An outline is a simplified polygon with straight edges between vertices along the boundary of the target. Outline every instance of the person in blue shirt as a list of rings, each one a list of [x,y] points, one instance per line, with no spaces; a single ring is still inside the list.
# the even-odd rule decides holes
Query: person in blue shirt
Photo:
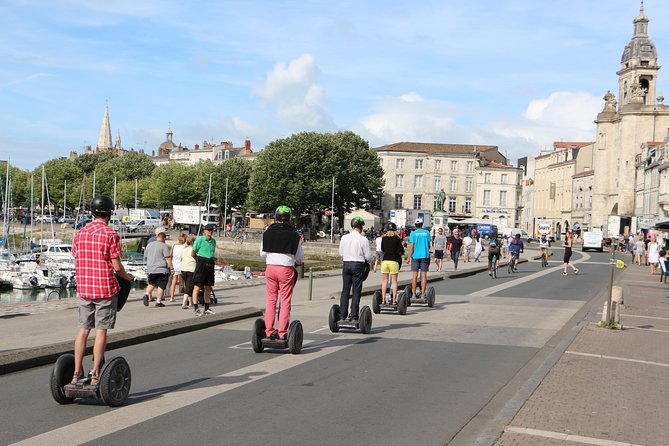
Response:
[[[524,245],[521,239],[521,234],[518,233],[509,243],[509,251],[511,256],[515,258],[515,263],[513,269],[514,271],[518,270],[516,266],[521,252],[524,252]]]
[[[421,296],[425,296],[427,284],[427,272],[429,268],[430,258],[430,252],[433,247],[429,231],[422,228],[424,221],[420,218],[415,220],[415,224],[416,230],[411,232],[409,240],[407,256],[407,263],[411,263],[412,279],[412,292],[415,297],[416,293],[418,273],[421,270]]]

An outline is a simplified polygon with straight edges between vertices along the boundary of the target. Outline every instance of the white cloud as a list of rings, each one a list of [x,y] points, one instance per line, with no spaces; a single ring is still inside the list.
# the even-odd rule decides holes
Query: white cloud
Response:
[[[594,119],[603,106],[603,101],[587,92],[555,92],[547,97],[530,101],[522,115],[477,120],[478,112],[459,110],[446,102],[425,100],[416,93],[407,93],[398,97],[385,98],[375,105],[375,112],[352,124],[351,129],[370,141],[370,146],[375,146],[404,141],[496,145],[513,160],[518,157],[537,155],[542,147],[550,145],[555,141],[593,141],[595,136]],[[458,122],[459,116],[478,124],[464,125]]]
[[[378,145],[404,141],[431,142],[442,142],[447,140],[448,136],[456,127],[454,117],[455,113],[452,107],[444,102],[436,101],[426,101],[418,94],[411,92],[397,97],[391,97],[385,98],[375,105],[376,112],[352,124],[352,129],[370,140],[371,145]]]
[[[262,84],[256,86],[254,92],[267,102],[275,105],[277,117],[282,124],[293,129],[306,130],[330,131],[335,129],[335,125],[327,109],[324,90],[319,83],[319,71],[314,58],[311,54],[304,54],[286,64],[282,62],[276,64],[272,71],[268,73]]]

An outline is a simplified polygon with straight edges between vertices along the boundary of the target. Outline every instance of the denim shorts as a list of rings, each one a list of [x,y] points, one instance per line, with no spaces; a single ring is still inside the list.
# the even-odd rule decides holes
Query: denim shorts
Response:
[[[420,259],[412,259],[411,264],[411,271],[422,271],[427,272],[429,268],[430,260],[429,258],[422,258]]]

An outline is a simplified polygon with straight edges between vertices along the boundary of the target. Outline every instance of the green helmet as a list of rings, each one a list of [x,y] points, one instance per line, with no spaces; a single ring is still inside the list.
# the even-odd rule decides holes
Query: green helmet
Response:
[[[365,223],[364,219],[358,215],[351,220],[351,227],[354,228],[360,228],[364,227]]]
[[[291,217],[291,209],[287,206],[283,205],[276,207],[275,214],[275,219],[277,222],[284,223],[290,221]]]

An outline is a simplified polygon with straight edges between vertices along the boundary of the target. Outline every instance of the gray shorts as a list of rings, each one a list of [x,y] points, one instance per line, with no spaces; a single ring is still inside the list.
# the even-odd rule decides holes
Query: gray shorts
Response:
[[[77,298],[77,305],[79,310],[78,325],[81,328],[85,328],[90,329],[94,328],[99,329],[114,329],[117,310],[117,301],[118,295],[115,295],[110,298],[102,299],[85,299],[78,295]]]

